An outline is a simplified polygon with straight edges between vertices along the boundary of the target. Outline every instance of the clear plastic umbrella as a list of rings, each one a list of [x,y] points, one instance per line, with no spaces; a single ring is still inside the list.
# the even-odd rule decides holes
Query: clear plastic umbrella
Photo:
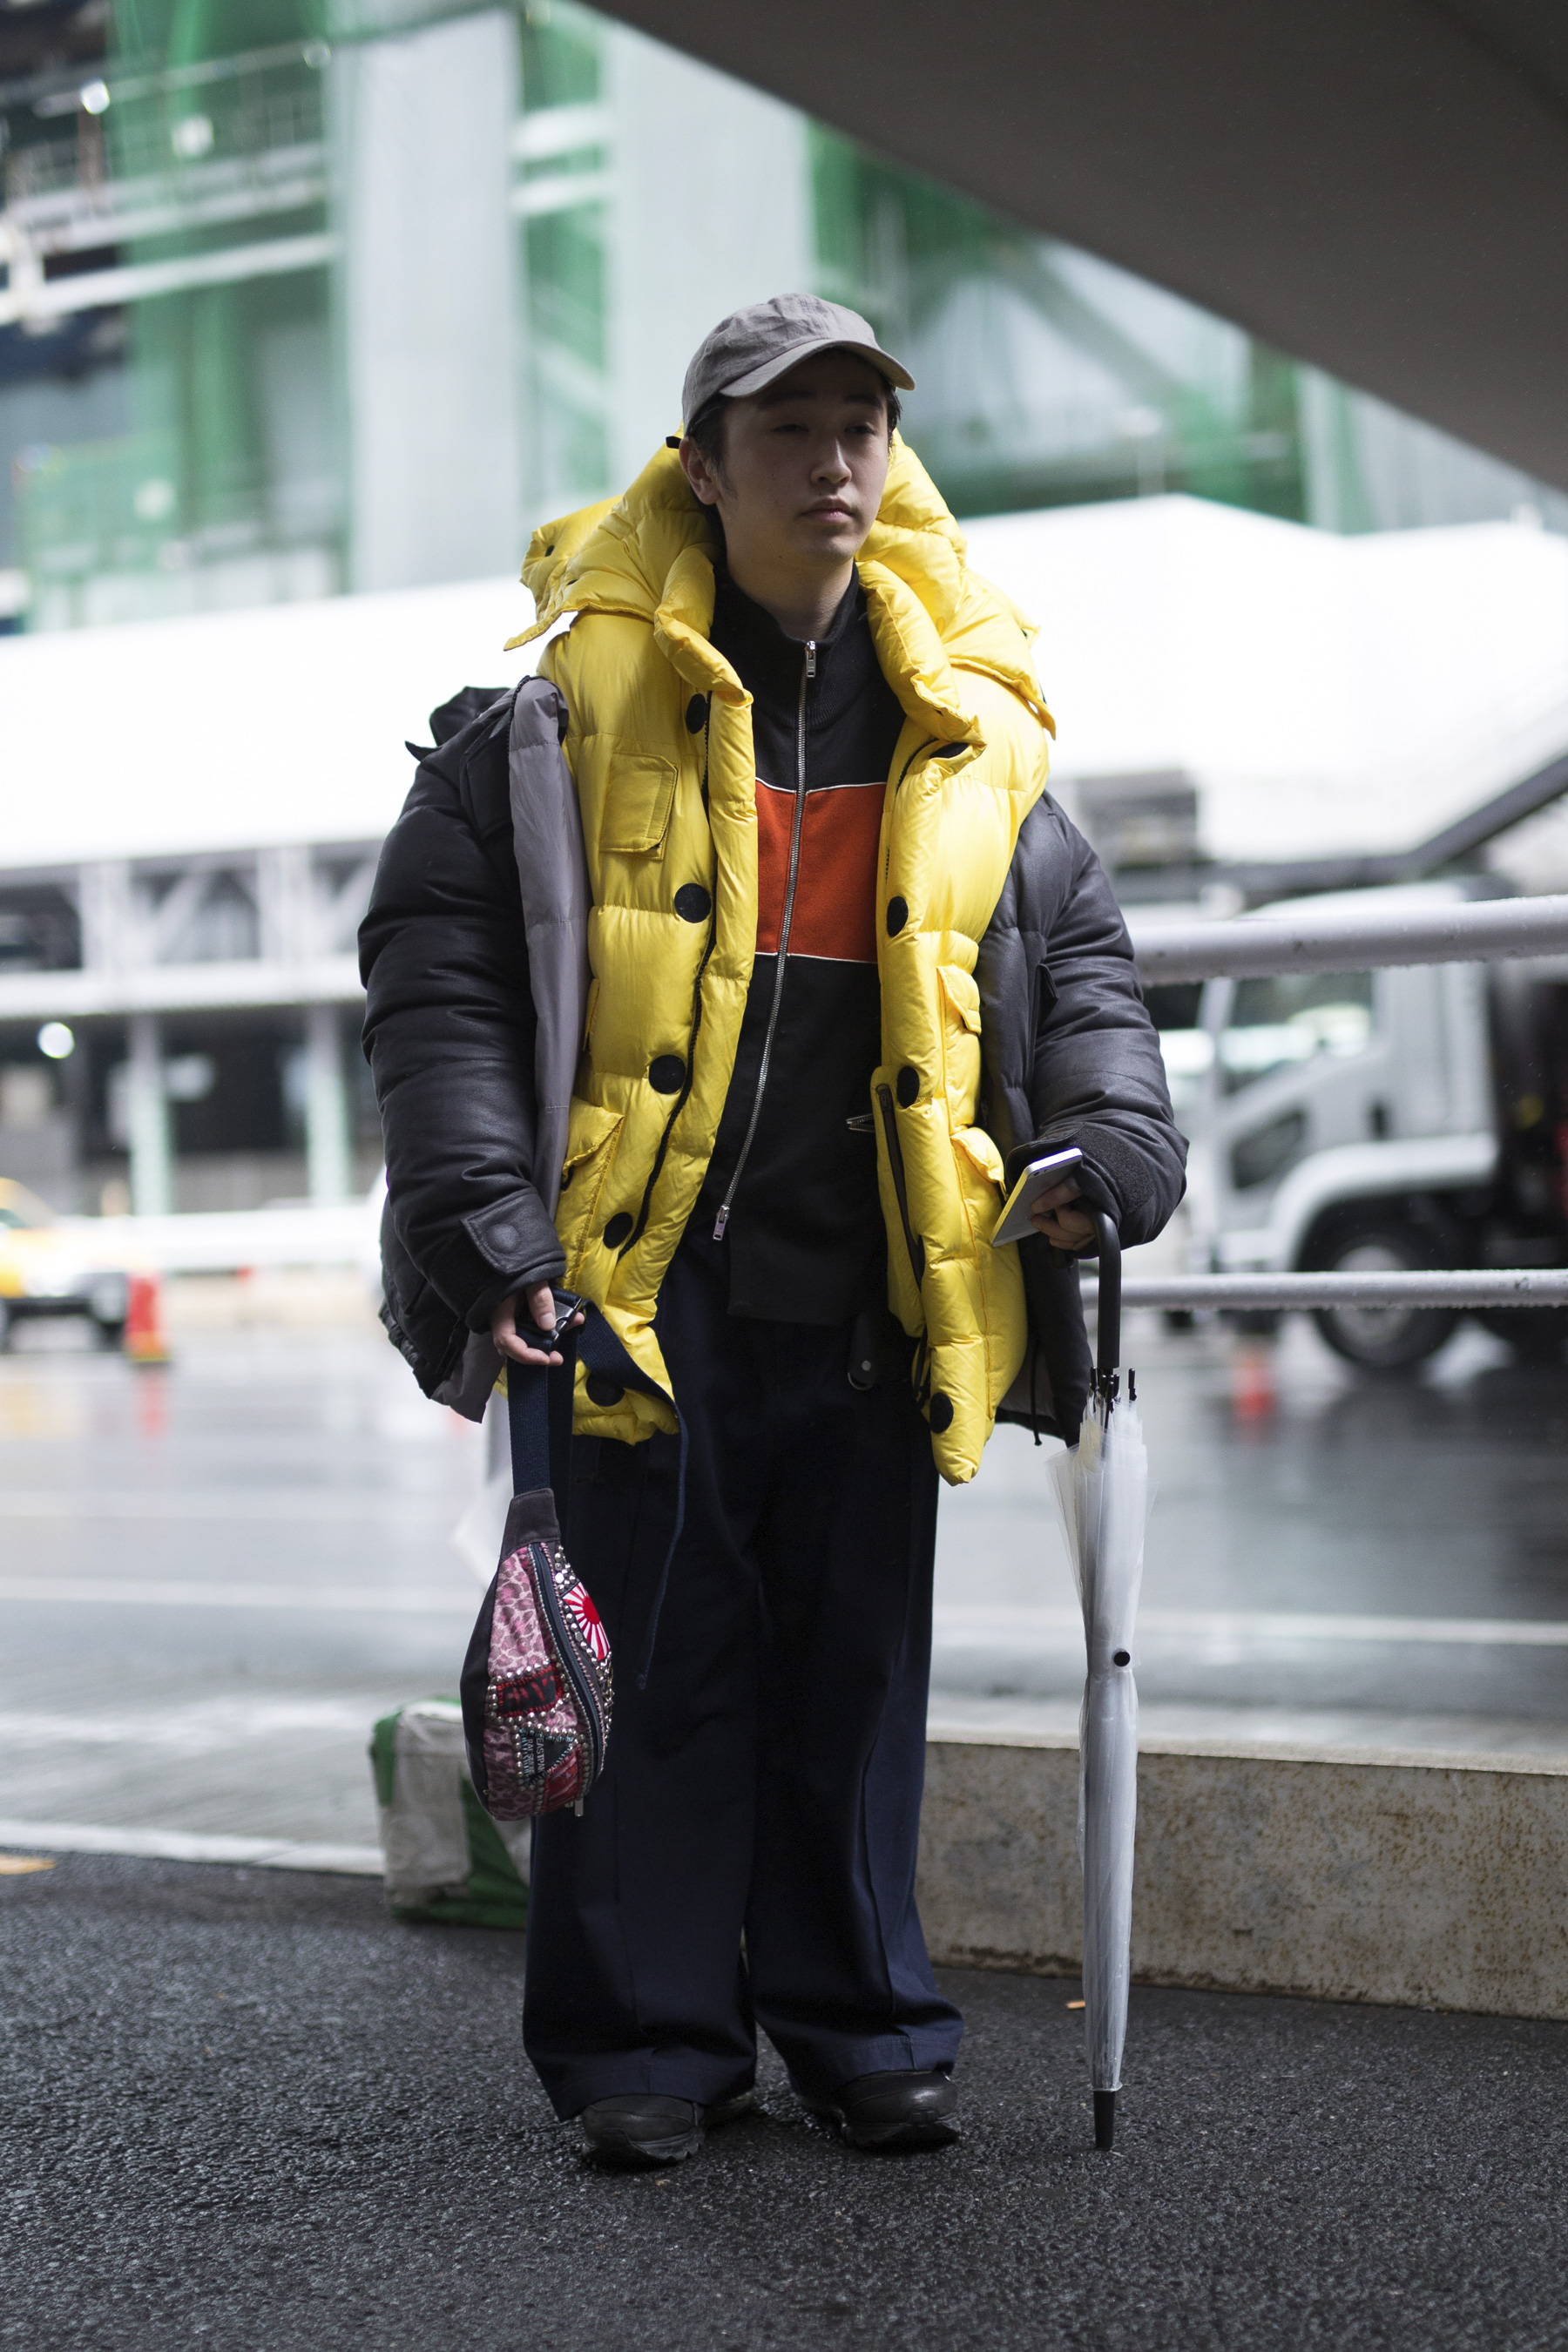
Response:
[[[1110,1219],[1099,1214],[1100,1255],[1097,1374],[1077,1445],[1052,1464],[1057,1495],[1084,1617],[1088,1667],[1080,1722],[1079,1838],[1084,1885],[1083,1984],[1087,2053],[1093,2091],[1096,2147],[1111,2147],[1127,2020],[1136,1801],[1137,1696],[1133,1673],[1135,1621],[1142,1578],[1148,1498],[1148,1459],[1131,1373],[1123,1398],[1120,1382],[1121,1258],[1118,1234]]]

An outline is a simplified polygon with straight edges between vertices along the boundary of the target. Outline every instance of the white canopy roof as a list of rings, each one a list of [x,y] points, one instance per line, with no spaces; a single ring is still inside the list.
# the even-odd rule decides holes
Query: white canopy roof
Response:
[[[1039,666],[1059,728],[1055,769],[1070,802],[1075,778],[1181,769],[1200,787],[1204,847],[1223,857],[1402,846],[1568,745],[1568,543],[1521,521],[1347,540],[1181,496],[985,520],[969,526],[972,559],[1040,623]],[[403,740],[427,740],[427,711],[466,684],[509,685],[532,663],[500,647],[532,615],[530,596],[515,582],[480,583],[0,641],[0,751],[5,782],[0,864],[13,867],[89,858],[378,837],[394,818],[412,773]]]
[[[0,640],[0,753],[5,779],[0,862],[11,867],[107,856],[379,838],[394,821],[413,773],[404,740],[428,742],[427,713],[466,684],[508,686],[532,666],[533,649],[508,656],[502,644],[532,620],[532,600],[516,582],[486,582]]]
[[[1269,858],[1409,846],[1568,747],[1568,541],[1523,521],[1345,538],[1189,498],[1172,497],[985,520],[969,527],[971,558],[1041,625],[1037,663],[1058,730],[1054,763],[1058,784],[1094,775],[1182,769],[1199,788],[1202,847],[1218,858]]]

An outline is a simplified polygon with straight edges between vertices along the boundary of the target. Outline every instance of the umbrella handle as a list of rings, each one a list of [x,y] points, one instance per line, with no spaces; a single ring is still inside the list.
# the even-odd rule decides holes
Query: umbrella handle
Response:
[[[1097,1370],[1101,1383],[1108,1383],[1117,1369],[1121,1353],[1121,1255],[1117,1223],[1104,1212],[1092,1211],[1092,1219],[1098,1237],[1099,1271]]]

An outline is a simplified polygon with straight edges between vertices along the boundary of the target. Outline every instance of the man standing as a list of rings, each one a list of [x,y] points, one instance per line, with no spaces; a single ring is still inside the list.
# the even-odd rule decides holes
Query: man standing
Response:
[[[618,1666],[609,1764],[584,1809],[538,1824],[531,1886],[524,2042],[554,2104],[611,2160],[668,2164],[749,2102],[761,2023],[807,2104],[865,2148],[929,2147],[953,2136],[961,2018],[934,1985],[914,1904],[938,1477],[969,1479],[998,1414],[1076,1439],[1090,1371],[1071,1257],[1094,1234],[1071,1182],[1044,1198],[1031,1241],[992,1250],[1005,1164],[1067,1141],[1082,1150],[1081,1192],[1136,1244],[1157,1233],[1181,1196],[1183,1152],[1121,920],[1094,856],[1044,791],[1050,727],[1019,614],[964,564],[963,537],[896,429],[908,374],[853,311],[795,294],[734,314],[701,344],[685,380],[685,429],[618,501],[542,530],[524,566],[543,631],[568,614],[532,685],[477,712],[426,760],[386,849],[363,936],[369,1050],[387,1133],[389,1325],[427,1389],[482,1402],[500,1357],[540,1363],[518,1325],[554,1329],[553,1283],[591,1299],[621,1348],[622,1373],[579,1378],[570,1501],[572,1558],[608,1627]],[[541,984],[551,945],[531,843],[578,824],[591,984],[562,1149],[542,1143]],[[533,803],[558,788],[565,816],[543,828]]]

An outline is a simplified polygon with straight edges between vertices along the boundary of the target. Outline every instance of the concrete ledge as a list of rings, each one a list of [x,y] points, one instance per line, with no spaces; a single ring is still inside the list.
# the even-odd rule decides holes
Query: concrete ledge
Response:
[[[1168,1739],[1141,1753],[1132,1954],[1135,1978],[1160,1985],[1290,1994],[1539,2018],[1568,2018],[1568,1759],[1313,1751]],[[937,1962],[1072,1976],[1081,1964],[1081,1885],[1074,1841],[1079,1759],[1072,1738],[933,1728],[928,1748],[919,1895],[928,1941]]]

